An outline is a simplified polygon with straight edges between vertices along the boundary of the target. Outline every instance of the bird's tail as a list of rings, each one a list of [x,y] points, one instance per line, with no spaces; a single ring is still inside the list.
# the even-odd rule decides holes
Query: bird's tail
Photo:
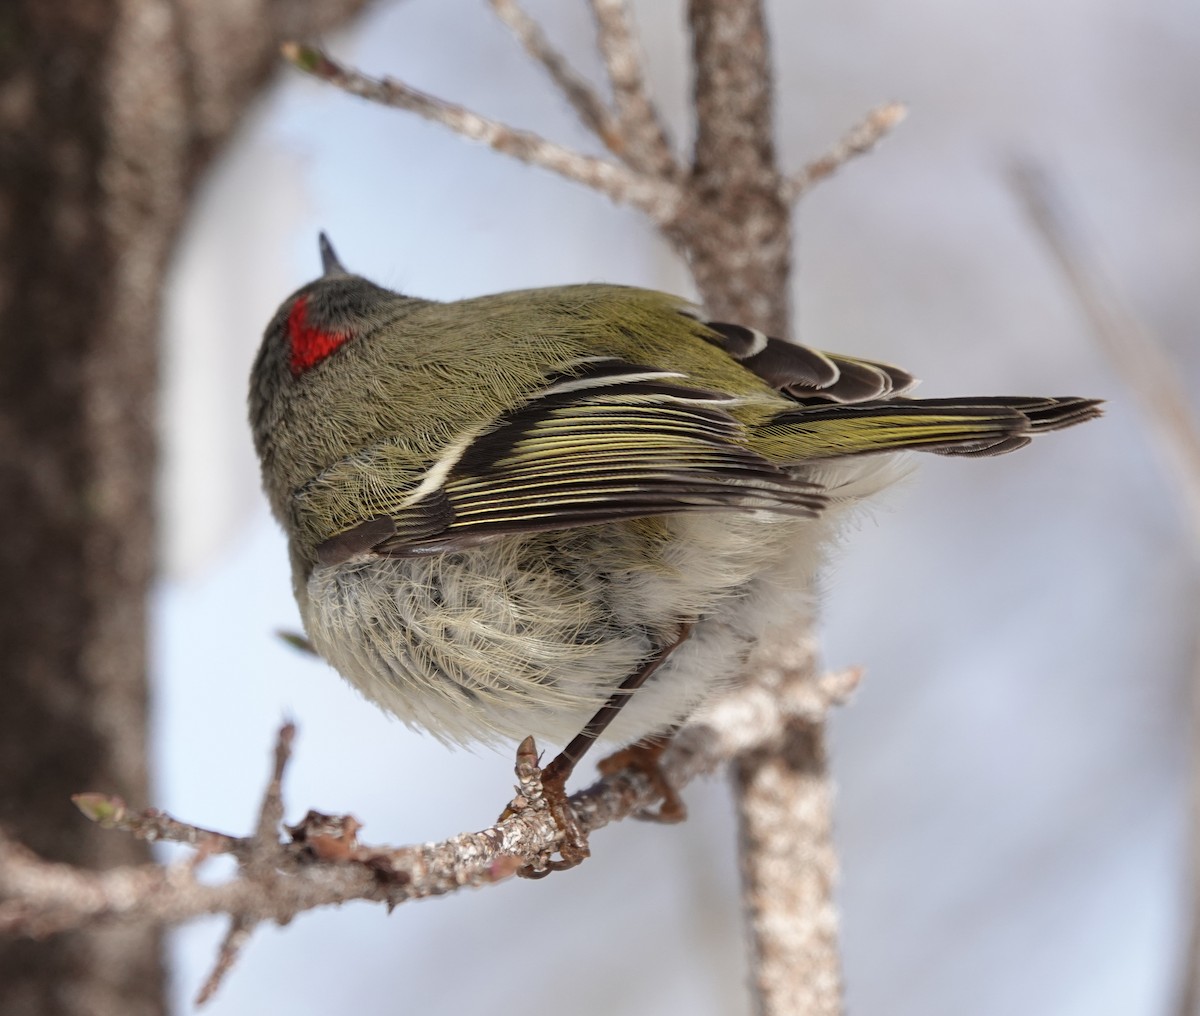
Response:
[[[948,455],[980,456],[1000,454],[1025,446],[1033,435],[1070,426],[1100,416],[1100,400],[1071,397],[999,397],[916,399],[899,398],[854,404],[812,404],[785,411],[755,429],[753,447],[774,461],[795,463],[871,453],[919,450]]]

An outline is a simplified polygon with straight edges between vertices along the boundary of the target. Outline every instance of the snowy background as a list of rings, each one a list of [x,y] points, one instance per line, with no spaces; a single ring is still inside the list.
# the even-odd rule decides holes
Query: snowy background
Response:
[[[914,0],[783,0],[769,5],[779,88],[779,149],[787,166],[808,161],[879,101],[904,99],[912,115],[888,143],[814,191],[798,211],[797,338],[815,345],[899,362],[924,379],[923,393],[1082,394],[1110,399],[1107,418],[996,461],[932,460],[849,538],[828,580],[823,642],[829,664],[866,666],[863,688],[832,724],[848,1005],[855,1016],[1147,1015],[1169,1011],[1183,949],[1189,694],[1198,587],[1179,511],[1136,408],[1103,359],[1003,177],[1009,159],[1032,153],[1064,181],[1112,275],[1191,380],[1200,370],[1196,279],[1200,256],[1200,6],[1180,0],[1038,0],[959,4]],[[418,295],[450,299],[524,286],[606,279],[690,293],[686,272],[637,215],[550,175],[508,161],[433,126],[283,74],[210,179],[174,266],[167,330],[164,578],[156,598],[156,803],[185,818],[237,833],[250,829],[277,723],[292,716],[301,732],[286,791],[291,821],[309,807],[357,815],[368,841],[399,843],[439,838],[491,822],[511,791],[508,756],[449,752],[380,715],[323,665],[293,653],[271,633],[298,626],[282,539],[263,504],[244,417],[245,380],[262,328],[283,296],[318,273],[316,230],[327,228],[350,269]],[[688,788],[689,823],[675,828],[626,823],[595,836],[595,856],[578,870],[537,883],[517,882],[396,910],[356,904],[260,931],[208,1013],[512,1013],[735,1014],[747,1011],[731,806],[721,779]],[[411,0],[381,5],[347,35],[325,40],[339,57],[577,146],[593,146],[481,0]],[[655,90],[680,146],[689,139],[682,2],[635,2]],[[211,963],[222,925],[202,921],[174,936],[176,1005],[184,1012]],[[585,4],[529,0],[556,42],[598,80]],[[531,955],[514,937],[537,943],[544,975],[538,990],[514,994],[512,970]]]

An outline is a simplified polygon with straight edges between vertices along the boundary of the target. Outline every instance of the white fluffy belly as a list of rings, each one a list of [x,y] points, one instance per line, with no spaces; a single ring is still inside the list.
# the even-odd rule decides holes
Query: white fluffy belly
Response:
[[[680,622],[695,622],[690,637],[632,698],[606,733],[606,739],[628,742],[679,722],[718,686],[736,677],[752,642],[767,627],[798,613],[812,561],[804,531],[824,523],[773,516],[715,513],[658,519],[656,525],[630,524],[514,538],[463,552],[416,559],[389,559],[366,555],[311,574],[305,623],[316,649],[365,695],[396,716],[447,741],[463,743],[520,738],[528,734],[560,745],[578,733],[621,682],[677,636]],[[595,569],[594,541],[608,542],[608,568]]]
[[[308,580],[302,609],[309,637],[321,655],[368,698],[407,723],[452,743],[494,742],[532,734],[541,741],[562,745],[579,732],[622,682],[677,637],[681,623],[693,623],[691,635],[630,700],[606,732],[605,740],[629,742],[677,724],[718,688],[738,677],[750,649],[766,630],[803,619],[812,578],[834,533],[836,508],[813,521],[770,513],[695,513],[544,534],[516,536],[466,551],[419,558],[382,558],[369,553],[331,567],[317,567]],[[843,476],[821,478],[848,505],[897,476],[878,459]]]

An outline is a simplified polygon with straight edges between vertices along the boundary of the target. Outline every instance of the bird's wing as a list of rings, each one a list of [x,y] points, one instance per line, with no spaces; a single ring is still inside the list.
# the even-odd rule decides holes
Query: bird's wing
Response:
[[[553,530],[696,510],[768,510],[813,516],[826,504],[819,487],[793,477],[745,445],[745,427],[727,411],[736,398],[691,385],[681,373],[633,364],[607,356],[578,362],[569,374],[551,379],[522,406],[485,431],[456,446],[431,467],[400,509],[365,521],[325,541],[318,549],[318,560],[330,565],[368,550],[397,557],[456,551],[511,534]]]

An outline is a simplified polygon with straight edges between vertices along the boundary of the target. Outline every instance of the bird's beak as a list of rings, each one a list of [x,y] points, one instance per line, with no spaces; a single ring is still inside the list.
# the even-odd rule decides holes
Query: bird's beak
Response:
[[[329,276],[335,274],[349,274],[341,263],[326,233],[322,231],[319,235],[319,246],[324,276]]]

